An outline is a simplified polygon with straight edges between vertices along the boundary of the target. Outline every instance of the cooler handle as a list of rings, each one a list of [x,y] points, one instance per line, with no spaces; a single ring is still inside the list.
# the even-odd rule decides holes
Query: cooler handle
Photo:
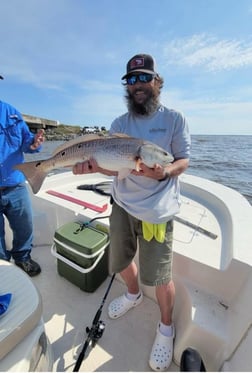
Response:
[[[97,258],[93,265],[87,269],[84,268],[71,261],[60,254],[56,252],[56,246],[54,242],[51,248],[51,251],[52,255],[59,259],[76,270],[82,273],[86,273],[90,272],[95,268],[98,263],[102,258],[105,252],[105,250],[102,251]]]
[[[94,253],[89,255],[87,254],[82,253],[74,249],[68,245],[63,242],[60,241],[56,238],[54,238],[54,242],[58,243],[60,245],[69,251],[79,256],[90,259],[95,257],[101,252],[109,245],[109,241],[105,242],[107,243],[97,251]]]

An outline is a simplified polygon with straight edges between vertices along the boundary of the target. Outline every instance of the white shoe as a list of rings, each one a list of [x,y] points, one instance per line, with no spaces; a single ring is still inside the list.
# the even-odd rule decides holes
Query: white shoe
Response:
[[[108,313],[110,318],[115,319],[120,317],[123,315],[132,308],[136,307],[138,305],[142,302],[143,298],[143,296],[142,292],[141,292],[137,299],[133,301],[132,301],[127,298],[125,294],[117,298],[116,298],[109,304],[108,309]]]
[[[162,335],[159,329],[159,325],[158,325],[155,339],[150,356],[149,360],[149,364],[151,368],[155,371],[164,371],[168,369],[172,361],[173,355],[173,342],[175,334],[175,330],[174,325],[172,325],[173,331],[173,333],[171,337],[169,337]]]

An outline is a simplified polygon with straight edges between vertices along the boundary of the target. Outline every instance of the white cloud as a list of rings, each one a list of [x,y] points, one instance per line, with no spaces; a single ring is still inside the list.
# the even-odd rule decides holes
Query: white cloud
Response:
[[[192,133],[238,133],[243,128],[245,133],[251,133],[252,104],[248,102],[252,98],[250,69],[252,65],[252,35],[247,33],[245,38],[220,37],[216,34],[208,34],[205,26],[195,20],[195,29],[206,31],[181,38],[179,34],[187,32],[187,24],[176,27],[169,24],[166,13],[163,20],[161,14],[157,21],[159,27],[155,29],[155,20],[151,28],[130,28],[126,22],[120,23],[120,17],[112,17],[111,9],[106,13],[101,12],[102,6],[98,8],[94,5],[100,1],[87,2],[80,0],[45,0],[41,1],[27,0],[8,0],[1,3],[1,13],[7,15],[1,20],[0,29],[1,61],[0,72],[5,78],[7,96],[13,102],[17,102],[19,107],[25,106],[27,113],[37,112],[40,107],[43,116],[54,115],[63,122],[78,123],[95,123],[108,126],[114,118],[126,111],[120,79],[125,70],[127,59],[137,51],[147,51],[157,57],[158,67],[170,91],[162,93],[164,105],[183,111],[188,118]],[[216,18],[216,28],[224,35],[233,35],[234,30],[228,19]],[[23,86],[24,94],[16,97],[13,87],[17,83],[17,93]],[[241,18],[237,17],[237,34],[241,35]],[[49,99],[36,103],[36,95]],[[8,82],[11,82],[8,94]],[[182,89],[176,91],[172,87]],[[177,35],[173,40],[172,35]],[[180,70],[178,75],[176,69]]]
[[[215,72],[225,70],[237,69],[243,67],[252,66],[252,41],[239,40],[233,39],[219,39],[214,36],[209,36],[206,34],[199,34],[184,38],[176,39],[167,44],[164,49],[164,56],[166,59],[167,64],[173,64],[178,66],[201,67],[209,71]]]

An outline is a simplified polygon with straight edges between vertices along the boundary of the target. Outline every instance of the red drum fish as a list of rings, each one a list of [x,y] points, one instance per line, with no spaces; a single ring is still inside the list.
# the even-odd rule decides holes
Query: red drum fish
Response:
[[[117,134],[107,137],[92,135],[85,135],[69,141],[58,147],[50,158],[17,164],[14,168],[20,170],[26,177],[35,195],[39,191],[44,180],[48,173],[54,169],[73,166],[77,163],[91,159],[95,159],[100,168],[118,172],[118,177],[122,179],[128,175],[133,169],[140,170],[140,164],[143,163],[152,168],[155,164],[159,164],[164,167],[173,161],[173,156],[165,150],[151,142],[121,134]]]

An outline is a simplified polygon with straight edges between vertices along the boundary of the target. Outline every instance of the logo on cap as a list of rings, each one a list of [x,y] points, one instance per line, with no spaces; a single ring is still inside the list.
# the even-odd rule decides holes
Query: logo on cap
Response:
[[[130,69],[132,69],[140,67],[144,67],[144,59],[143,57],[141,58],[137,58],[133,59],[130,63]]]

